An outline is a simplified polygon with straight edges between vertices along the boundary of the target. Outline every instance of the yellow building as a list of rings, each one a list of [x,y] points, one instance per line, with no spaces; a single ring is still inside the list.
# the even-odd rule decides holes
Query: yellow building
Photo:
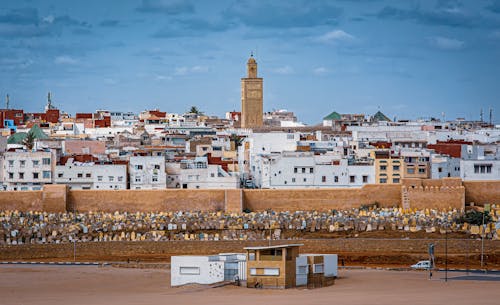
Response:
[[[241,79],[241,128],[246,128],[263,127],[263,79],[258,77],[257,76],[257,64],[252,54],[247,63],[247,77]]]
[[[248,247],[244,248],[247,252],[247,287],[252,288],[256,287],[267,288],[291,288],[296,286],[296,260],[299,255],[299,247],[303,244],[290,244],[286,245],[282,245],[263,247]]]
[[[370,156],[375,160],[374,164],[376,177],[375,179],[376,183],[387,184],[395,184],[400,183],[401,179],[403,176],[403,160],[398,156],[392,155],[389,149],[382,150],[374,150],[370,152]]]

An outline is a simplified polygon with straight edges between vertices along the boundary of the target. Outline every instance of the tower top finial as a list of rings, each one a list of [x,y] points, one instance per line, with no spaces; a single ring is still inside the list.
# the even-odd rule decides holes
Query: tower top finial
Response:
[[[253,57],[253,51],[251,51],[251,55],[249,56]]]

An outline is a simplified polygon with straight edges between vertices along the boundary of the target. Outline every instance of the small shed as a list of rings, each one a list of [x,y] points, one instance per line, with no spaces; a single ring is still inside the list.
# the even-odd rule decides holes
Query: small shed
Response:
[[[299,255],[299,248],[303,244],[287,244],[283,245],[258,247],[248,247],[244,248],[247,252],[247,287],[274,288],[289,288],[296,287],[296,260]]]

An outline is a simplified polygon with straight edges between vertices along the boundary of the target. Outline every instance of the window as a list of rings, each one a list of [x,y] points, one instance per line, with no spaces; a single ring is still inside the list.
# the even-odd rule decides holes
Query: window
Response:
[[[123,180],[123,176],[119,176],[118,179],[119,182],[122,182]]]
[[[393,167],[393,171],[399,171],[400,170],[400,166],[398,165],[394,165]]]
[[[45,165],[50,165],[51,163],[51,159],[49,158],[43,158],[42,160],[42,164]]]
[[[114,176],[108,176],[109,182],[113,182],[114,180]]]
[[[19,179],[24,179],[24,172],[19,172]]]
[[[141,180],[142,180],[140,176],[135,176],[135,182],[141,182]]]
[[[158,182],[158,176],[153,176],[152,178],[152,182]]]
[[[58,173],[58,178],[63,178],[63,173]]]
[[[91,178],[91,173],[86,173],[86,178]]]
[[[83,173],[78,173],[77,176],[78,178],[82,178],[83,177]]]
[[[298,173],[298,168],[294,168],[294,173]]]
[[[13,167],[14,163],[14,160],[8,160],[9,167]]]
[[[307,179],[305,178],[303,178],[303,182],[307,182]]]
[[[324,265],[322,264],[314,264],[313,267],[313,273],[324,273]]]
[[[492,164],[475,164],[474,167],[474,173],[480,173],[482,174],[487,173],[491,173],[492,171]]]
[[[306,172],[306,168],[302,168],[302,173],[305,173]]]
[[[310,168],[309,172],[312,174],[314,172],[314,168]]]
[[[421,174],[425,174],[426,173],[426,169],[424,168],[419,168],[419,173]]]
[[[20,167],[25,167],[26,161],[24,160],[20,160]]]
[[[280,272],[279,268],[264,268],[263,273],[263,275],[268,276],[279,276]]]
[[[295,183],[296,182],[296,178],[292,178],[292,183]]]
[[[388,183],[387,182],[387,178],[380,178],[379,182],[382,184]]]
[[[184,267],[180,267],[179,272],[183,275],[199,275],[200,273],[200,267],[190,267],[182,266]]]
[[[415,169],[413,168],[408,168],[407,171],[408,174],[414,174],[415,173]]]
[[[387,166],[385,165],[381,165],[380,168],[381,171],[385,171],[387,168]]]
[[[14,177],[14,173],[10,172],[7,174],[9,175],[9,179],[13,179]]]
[[[33,179],[39,179],[39,173],[35,172],[33,174]]]
[[[49,171],[43,171],[42,174],[43,174],[43,178],[46,179],[50,179],[51,177],[51,172]]]
[[[136,165],[134,166],[135,170],[142,170],[143,168],[143,166],[141,165]]]
[[[334,182],[337,183],[339,182],[339,177],[338,176],[334,176]]]
[[[367,175],[363,175],[362,177],[363,183],[368,183],[368,176]]]
[[[393,178],[393,183],[400,183],[400,179],[398,178]]]
[[[160,165],[155,164],[154,167],[154,169],[160,169]]]
[[[98,176],[97,179],[99,182],[103,180],[103,176]]]
[[[440,173],[442,172],[442,168],[440,166],[438,169],[439,174]]]
[[[350,183],[355,183],[355,177],[356,176],[352,175],[348,178],[350,178]]]
[[[325,183],[326,181],[326,176],[322,176],[322,182]]]

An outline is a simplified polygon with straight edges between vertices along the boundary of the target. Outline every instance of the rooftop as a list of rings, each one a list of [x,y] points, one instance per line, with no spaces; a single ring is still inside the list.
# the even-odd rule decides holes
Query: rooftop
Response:
[[[303,244],[285,244],[283,245],[263,246],[251,247],[246,247],[243,249],[248,250],[260,250],[271,249],[286,248],[303,246]]]

